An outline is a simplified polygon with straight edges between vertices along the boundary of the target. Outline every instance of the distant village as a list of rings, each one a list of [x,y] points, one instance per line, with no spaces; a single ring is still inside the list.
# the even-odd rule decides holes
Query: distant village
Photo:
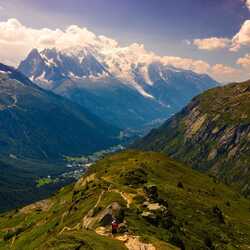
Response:
[[[108,149],[99,151],[94,153],[90,155],[78,157],[65,157],[66,165],[66,166],[69,170],[55,178],[50,177],[52,176],[47,176],[47,178],[42,178],[38,180],[37,181],[37,187],[40,187],[44,185],[53,184],[57,183],[61,181],[65,181],[67,179],[71,179],[78,180],[95,162],[103,158],[105,155],[113,153],[120,151],[124,149],[124,146],[120,145],[116,145]]]

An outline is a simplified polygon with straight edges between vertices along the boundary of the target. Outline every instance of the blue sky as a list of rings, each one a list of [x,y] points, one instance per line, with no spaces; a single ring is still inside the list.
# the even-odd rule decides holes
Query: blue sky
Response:
[[[52,29],[60,28],[63,29],[68,26],[74,24],[82,27],[86,27],[96,34],[110,37],[118,41],[122,45],[127,45],[135,42],[144,44],[146,48],[160,55],[187,57],[206,61],[210,64],[221,64],[237,68],[241,67],[235,63],[239,58],[242,58],[248,54],[249,47],[244,45],[236,52],[232,53],[226,48],[211,50],[198,49],[193,43],[194,39],[203,39],[212,37],[232,39],[240,30],[245,21],[250,19],[250,11],[246,6],[245,0],[183,0],[179,1],[173,0],[70,0],[0,0],[0,21],[5,22],[10,18],[15,18],[25,26],[38,29],[46,27]]]

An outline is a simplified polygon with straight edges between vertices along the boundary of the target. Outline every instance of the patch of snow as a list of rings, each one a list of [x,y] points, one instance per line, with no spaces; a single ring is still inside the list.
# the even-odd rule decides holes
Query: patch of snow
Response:
[[[57,59],[61,64],[62,62],[62,60],[60,54],[57,55]]]
[[[36,78],[36,81],[42,82],[42,83],[47,85],[51,85],[52,81],[47,80],[46,77],[46,72],[44,71],[40,76]]]
[[[0,69],[0,73],[3,74],[11,74],[13,72],[9,71],[1,71]]]
[[[158,101],[160,105],[167,108],[171,108],[171,105],[163,103],[162,101]]]
[[[132,84],[132,88],[133,86],[139,93],[145,97],[152,99],[155,99],[155,97],[146,92],[142,87],[134,82],[134,84]]]
[[[54,60],[53,58],[49,59],[48,58],[48,62],[49,66],[57,66],[57,64]]]

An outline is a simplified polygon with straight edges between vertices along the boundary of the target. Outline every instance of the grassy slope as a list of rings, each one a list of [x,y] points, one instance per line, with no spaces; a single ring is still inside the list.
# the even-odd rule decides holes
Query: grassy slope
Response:
[[[3,214],[0,218],[0,238],[5,239],[0,242],[0,249],[9,250],[12,243],[12,249],[96,249],[125,249],[121,242],[99,236],[93,231],[77,228],[73,231],[60,233],[65,226],[72,228],[82,221],[83,216],[95,205],[99,195],[103,190],[114,189],[122,191],[134,197],[130,208],[125,210],[125,217],[130,232],[135,235],[140,235],[144,241],[149,241],[162,250],[169,249],[165,242],[169,242],[174,245],[180,245],[180,241],[185,244],[186,249],[206,249],[204,241],[209,242],[218,249],[247,249],[250,245],[250,230],[249,215],[250,201],[243,198],[229,188],[220,183],[215,183],[213,179],[190,169],[158,153],[129,151],[110,156],[100,161],[91,169],[89,176],[95,172],[95,177],[86,185],[84,184],[85,176],[76,184],[65,187],[53,197],[45,202],[42,208],[35,207]],[[143,209],[141,205],[146,196],[142,188],[152,184],[156,185],[161,199],[168,203],[168,209],[172,215],[172,226],[167,229],[160,223],[157,227],[141,217]],[[99,206],[100,209],[104,208],[114,200],[124,206],[125,202],[119,193],[106,191]],[[214,206],[218,206],[223,213],[225,224],[221,222],[213,212]],[[179,182],[183,184],[184,188],[176,187]],[[147,174],[137,174],[142,172]]]

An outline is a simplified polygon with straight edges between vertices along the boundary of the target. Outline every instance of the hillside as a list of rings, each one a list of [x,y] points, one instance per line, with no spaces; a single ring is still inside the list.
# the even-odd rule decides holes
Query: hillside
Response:
[[[0,170],[1,174],[0,179],[0,210],[13,208],[44,197],[60,186],[55,185],[46,189],[42,188],[38,190],[35,186],[35,182],[38,178],[62,173],[66,168],[66,164],[62,162],[64,156],[74,156],[88,154],[110,146],[118,142],[119,130],[114,127],[109,125],[90,113],[82,107],[52,93],[46,91],[38,87],[22,74],[13,68],[0,64]]]
[[[119,134],[119,130],[109,125],[90,113],[84,108],[50,92],[45,91],[34,84],[22,74],[10,67],[0,64],[0,118],[1,122],[0,127],[0,154],[5,155],[12,154],[16,156],[44,159],[56,159],[61,158],[65,155],[74,155],[90,153],[109,146],[117,142],[116,138]]]
[[[65,49],[48,48],[41,51],[33,49],[25,59],[19,64],[19,70],[42,88],[51,90],[57,94],[61,95],[85,107],[105,121],[118,127],[125,128],[143,128],[153,121],[160,121],[169,117],[181,109],[196,95],[212,87],[218,86],[217,82],[207,75],[203,74],[198,74],[189,70],[178,69],[161,61],[162,59],[157,57],[141,48],[117,49],[119,48],[105,49],[96,45],[82,45],[82,46],[72,47]]]
[[[159,151],[163,152],[175,158],[183,161],[197,169],[208,172],[222,180],[226,183],[236,185],[246,195],[250,195],[250,167],[249,169],[250,160],[250,81],[245,81],[247,82],[230,84],[223,87],[212,89],[193,99],[191,103],[179,113],[167,121],[161,128],[154,130],[133,146],[141,149]]]
[[[68,179],[59,183],[52,184],[44,186],[37,188],[36,181],[40,178],[44,178],[48,176],[57,176],[67,171],[68,170],[63,162],[50,162],[32,159],[14,159],[7,157],[0,157],[0,169],[1,173],[0,180],[0,212],[7,211],[24,205],[29,204],[38,200],[46,198],[51,195],[57,190],[61,187],[72,182],[74,179]]]
[[[61,249],[74,250],[78,249],[99,250],[107,249],[118,250],[128,249],[133,250],[144,249],[148,250],[201,249],[225,249],[229,250],[240,249],[245,250],[250,247],[250,230],[249,215],[250,201],[243,198],[237,193],[215,179],[194,171],[162,154],[150,152],[128,151],[108,156],[93,166],[86,175],[81,178],[77,183],[64,187],[51,198],[20,209],[0,215],[0,249]],[[120,221],[119,234],[113,239],[110,234],[110,222],[113,216]]]

